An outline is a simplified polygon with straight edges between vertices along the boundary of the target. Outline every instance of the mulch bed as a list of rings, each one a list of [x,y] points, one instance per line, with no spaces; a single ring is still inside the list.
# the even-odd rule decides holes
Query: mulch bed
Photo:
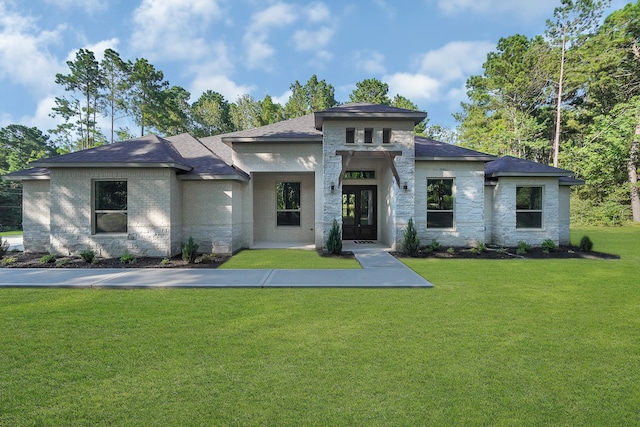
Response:
[[[572,246],[559,246],[555,250],[545,253],[542,248],[538,247],[531,248],[526,254],[520,255],[516,254],[516,248],[495,248],[489,247],[485,252],[474,250],[471,248],[462,248],[458,247],[454,248],[453,253],[447,252],[447,248],[442,248],[436,252],[428,252],[420,251],[417,258],[458,259],[619,259],[620,257],[616,255],[590,251],[591,252],[580,251],[579,248]],[[405,255],[399,252],[394,252],[391,254],[399,258],[405,257]]]
[[[174,257],[163,263],[163,258],[159,257],[137,257],[135,263],[122,263],[119,258],[102,258],[96,257],[93,263],[87,263],[81,258],[77,256],[58,256],[54,262],[48,263],[42,263],[40,259],[44,254],[40,254],[16,252],[10,252],[3,258],[15,257],[16,261],[3,266],[0,261],[0,268],[112,268],[217,268],[230,258],[229,257],[217,255],[213,257],[198,258],[195,263],[188,263],[182,260],[180,256]]]

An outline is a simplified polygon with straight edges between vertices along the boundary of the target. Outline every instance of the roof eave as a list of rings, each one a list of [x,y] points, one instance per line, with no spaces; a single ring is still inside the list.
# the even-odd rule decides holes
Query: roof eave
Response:
[[[489,162],[495,160],[496,158],[495,156],[487,155],[485,156],[422,156],[414,158],[417,161],[466,161]]]
[[[573,177],[573,174],[568,172],[564,173],[556,172],[495,172],[497,173],[486,174],[486,177],[496,178],[503,177],[551,177],[549,178],[558,177],[569,177],[569,178]]]
[[[10,181],[29,181],[46,180],[50,180],[50,176],[46,174],[43,174],[39,175],[11,175],[13,176],[4,175],[0,176],[0,179]]]
[[[564,179],[559,181],[559,185],[562,186],[581,185],[585,185],[587,181],[579,179],[570,177]]]
[[[249,177],[237,174],[188,174],[186,175],[179,175],[178,178],[184,181],[191,181],[214,180],[227,180],[241,182],[249,182]]]
[[[323,121],[328,118],[331,119],[343,120],[356,119],[375,119],[398,120],[406,120],[413,119],[415,125],[423,121],[427,117],[427,113],[415,111],[417,112],[399,113],[401,112],[380,112],[376,113],[368,112],[315,112],[315,127],[317,130],[321,130],[323,125]]]
[[[322,134],[317,136],[295,137],[266,137],[262,136],[254,137],[222,137],[221,140],[224,143],[246,143],[259,142],[282,143],[311,142],[317,142],[322,143],[323,139]]]
[[[187,165],[175,162],[34,162],[30,165],[35,167],[58,168],[168,168],[186,171],[191,171],[193,168]]]

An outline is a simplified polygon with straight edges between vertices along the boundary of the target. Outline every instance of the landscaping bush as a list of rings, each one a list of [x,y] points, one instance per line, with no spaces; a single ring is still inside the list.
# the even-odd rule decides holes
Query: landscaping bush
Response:
[[[332,227],[329,234],[327,241],[327,248],[328,252],[337,255],[341,254],[342,250],[342,240],[341,231],[338,222],[334,217]]]
[[[0,258],[2,258],[5,256],[9,249],[9,244],[8,240],[3,240],[0,236]]]
[[[582,251],[589,252],[593,249],[593,244],[591,240],[588,236],[583,236],[580,242],[579,249]]]
[[[82,259],[88,264],[92,263],[95,257],[95,252],[90,249],[86,249],[79,253],[79,254]]]
[[[126,264],[135,264],[137,260],[136,259],[128,250],[125,250],[120,257],[120,259],[121,263]]]
[[[441,244],[437,240],[433,240],[430,246],[433,252],[438,252],[441,248]]]
[[[516,250],[516,254],[521,255],[523,255],[529,252],[531,248],[531,246],[527,243],[523,241],[519,241]]]
[[[52,263],[56,261],[56,256],[53,254],[48,254],[46,255],[45,255],[40,258],[40,262],[43,264]]]
[[[410,217],[407,227],[404,232],[404,236],[402,246],[402,250],[404,255],[413,257],[417,256],[420,247],[416,229],[415,228],[412,217],[411,219]]]
[[[549,239],[547,239],[542,242],[541,246],[543,250],[543,252],[547,254],[550,252],[554,251],[558,248],[557,247],[553,240]]]
[[[182,251],[182,259],[190,263],[194,263],[197,257],[197,252],[199,245],[195,243],[192,237],[189,237],[187,243],[183,246]]]
[[[8,256],[10,257],[2,258],[1,264],[4,266],[7,266],[17,262],[17,257],[13,256]]]

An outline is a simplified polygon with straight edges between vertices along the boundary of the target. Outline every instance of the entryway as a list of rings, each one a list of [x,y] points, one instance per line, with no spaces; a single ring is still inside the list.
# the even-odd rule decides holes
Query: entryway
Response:
[[[372,185],[366,186],[343,186],[342,197],[342,240],[377,240],[377,186]]]

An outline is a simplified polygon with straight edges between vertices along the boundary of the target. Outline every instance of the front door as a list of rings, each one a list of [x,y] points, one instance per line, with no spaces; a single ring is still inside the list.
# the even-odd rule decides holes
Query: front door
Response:
[[[376,210],[377,204],[377,186],[343,186],[342,197],[342,235],[343,240],[357,240],[361,239],[372,240],[377,240],[377,214]]]

